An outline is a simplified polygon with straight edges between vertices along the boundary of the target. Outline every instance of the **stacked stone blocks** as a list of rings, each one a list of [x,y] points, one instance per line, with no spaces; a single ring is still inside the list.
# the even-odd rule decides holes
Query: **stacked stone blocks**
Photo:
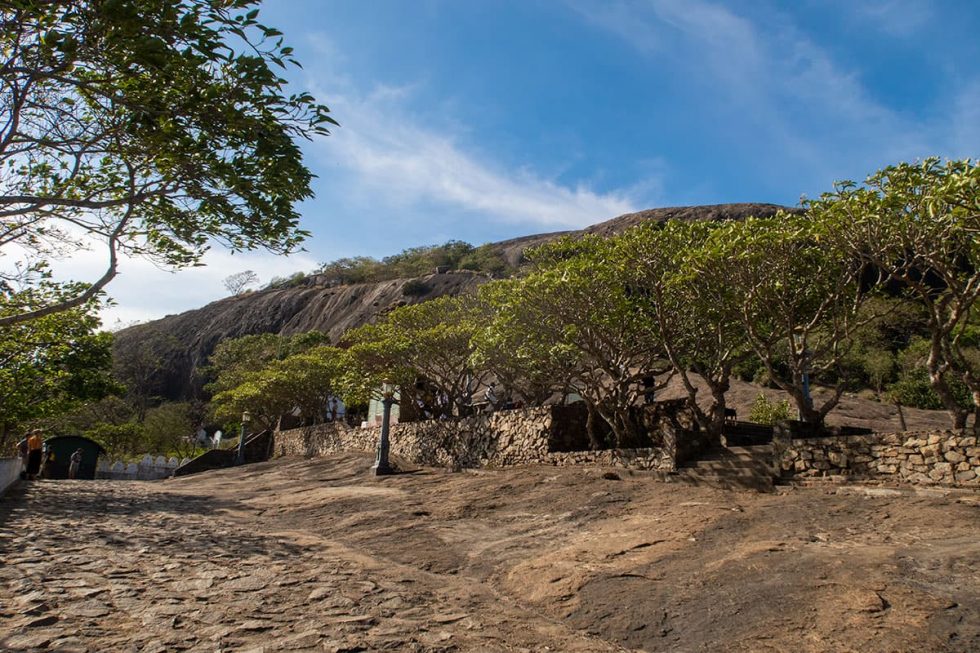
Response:
[[[863,478],[899,481],[923,485],[935,485],[969,487],[980,487],[980,443],[976,436],[950,431],[937,432],[920,432],[888,433],[859,436],[842,436],[783,440],[777,454],[779,465],[784,477],[812,477],[842,475]]]

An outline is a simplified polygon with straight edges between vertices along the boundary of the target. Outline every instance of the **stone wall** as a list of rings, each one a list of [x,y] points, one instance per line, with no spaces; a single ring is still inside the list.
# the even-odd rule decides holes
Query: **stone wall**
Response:
[[[774,440],[774,451],[778,465],[784,477],[811,477],[845,475],[860,479],[892,480],[917,484],[969,487],[980,487],[980,444],[977,437],[950,431],[940,432],[917,432],[791,439],[777,436]]]
[[[563,407],[536,407],[527,409],[484,413],[456,420],[433,420],[394,424],[390,430],[391,455],[416,464],[452,467],[494,467],[538,463],[559,465],[576,464],[593,464],[668,471],[674,468],[672,449],[665,447],[596,451],[558,451],[567,440],[563,433],[555,429],[557,412]],[[316,426],[279,432],[276,436],[274,450],[276,456],[291,455],[315,456],[337,451],[358,451],[375,453],[380,435],[380,427],[352,428],[336,422]]]

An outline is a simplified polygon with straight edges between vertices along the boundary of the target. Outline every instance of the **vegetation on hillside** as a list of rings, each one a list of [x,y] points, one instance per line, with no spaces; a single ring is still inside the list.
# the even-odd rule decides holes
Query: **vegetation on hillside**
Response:
[[[416,277],[432,273],[436,268],[445,267],[451,270],[468,270],[486,273],[496,277],[505,276],[514,271],[500,251],[491,244],[476,247],[465,242],[452,240],[440,245],[424,246],[408,248],[399,253],[379,260],[369,257],[342,258],[323,264],[317,273],[343,284],[383,281],[391,279]]]

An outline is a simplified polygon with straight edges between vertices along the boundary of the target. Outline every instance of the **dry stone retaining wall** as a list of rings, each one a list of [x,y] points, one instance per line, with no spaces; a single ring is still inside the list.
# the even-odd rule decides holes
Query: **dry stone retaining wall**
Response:
[[[776,459],[784,477],[812,477],[838,475],[899,481],[917,484],[971,487],[980,487],[980,444],[977,437],[950,431],[940,432],[916,432],[795,439],[776,438]]]
[[[665,449],[658,448],[591,451],[553,452],[555,440],[553,407],[537,407],[527,409],[484,413],[456,420],[432,420],[391,425],[391,455],[419,464],[458,467],[488,467],[540,463],[557,465],[592,464],[625,467],[635,469],[671,471],[674,467],[673,456]],[[294,455],[314,456],[341,451],[375,452],[381,427],[353,428],[339,422],[276,433],[275,456]]]

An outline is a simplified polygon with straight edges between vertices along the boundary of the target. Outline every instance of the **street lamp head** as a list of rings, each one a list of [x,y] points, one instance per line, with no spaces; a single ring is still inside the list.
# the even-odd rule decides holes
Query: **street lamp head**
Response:
[[[386,380],[382,384],[382,394],[384,398],[389,400],[393,398],[395,390],[395,386],[391,382]]]
[[[243,424],[246,424],[250,422],[251,416],[249,412],[245,410],[242,414],[241,420]]]

